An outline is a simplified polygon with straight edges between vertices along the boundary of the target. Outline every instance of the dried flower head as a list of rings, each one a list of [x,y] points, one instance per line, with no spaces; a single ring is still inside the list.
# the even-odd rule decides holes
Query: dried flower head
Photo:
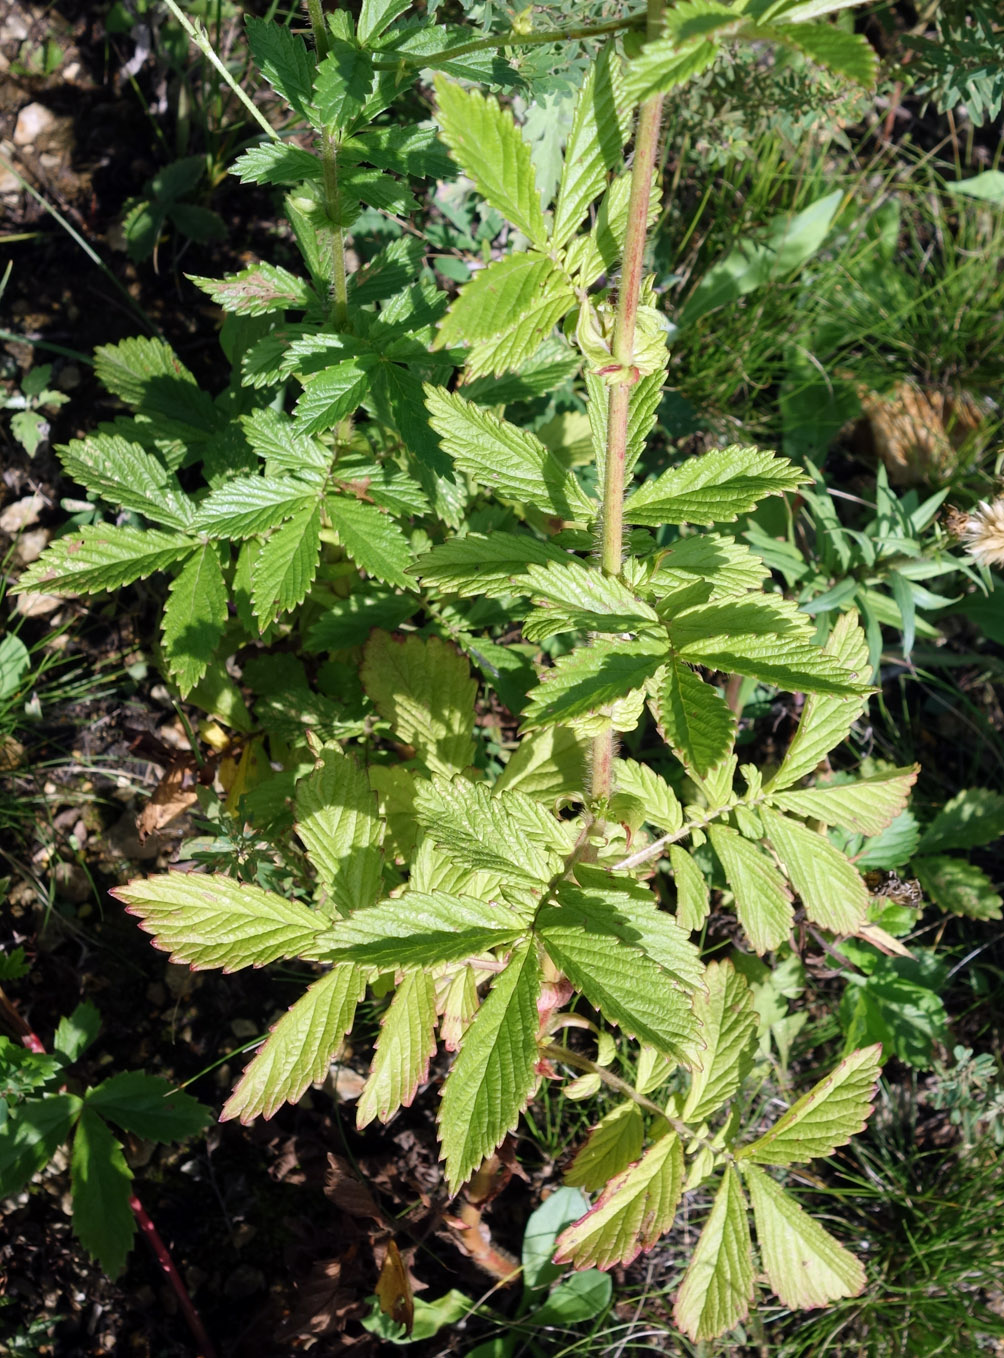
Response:
[[[945,524],[951,533],[963,541],[969,554],[982,566],[1004,566],[1004,495],[990,502],[984,501],[968,513],[950,509]]]

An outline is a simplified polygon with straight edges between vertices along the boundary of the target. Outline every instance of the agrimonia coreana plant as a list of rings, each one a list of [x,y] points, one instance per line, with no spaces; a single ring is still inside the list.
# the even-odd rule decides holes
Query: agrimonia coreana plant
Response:
[[[236,376],[214,402],[162,342],[136,339],[98,352],[98,375],[134,412],[62,451],[68,473],[131,519],[77,530],[51,545],[20,586],[72,593],[111,590],[162,570],[173,574],[162,623],[163,667],[180,690],[284,769],[246,777],[247,801],[267,819],[292,795],[297,835],[313,872],[312,900],[219,875],[171,873],[133,882],[117,894],[175,960],[228,970],[299,957],[322,969],[251,1060],[222,1115],[266,1118],[325,1075],[368,985],[392,991],[357,1121],[387,1120],[425,1085],[438,1042],[454,1054],[438,1109],[446,1180],[454,1193],[515,1127],[539,1085],[569,1069],[611,1083],[624,1096],[577,1151],[567,1182],[601,1195],[558,1239],[557,1259],[583,1269],[629,1261],[670,1229],[683,1192],[704,1185],[714,1200],[677,1297],[677,1324],[697,1340],[734,1327],[754,1297],[751,1206],[763,1274],[785,1305],[813,1307],[863,1288],[862,1266],[797,1204],[770,1171],[829,1154],[865,1126],[880,1048],[855,1050],[767,1130],[743,1122],[758,1024],[746,981],[727,960],[705,964],[691,937],[706,921],[714,884],[760,955],[788,939],[797,900],[818,929],[845,936],[866,929],[867,890],[855,866],[829,842],[827,826],[874,835],[904,807],[914,768],[829,785],[810,779],[866,707],[869,669],[866,641],[852,614],[840,617],[825,647],[812,644],[812,621],[781,595],[765,591],[761,559],[716,526],[806,482],[803,471],[769,452],[737,446],[710,452],[636,485],[632,476],[656,415],[667,361],[664,326],[642,261],[660,195],[655,177],[662,97],[737,42],[788,43],[851,79],[871,80],[875,61],[863,39],[819,19],[841,0],[694,0],[576,31],[483,33],[405,15],[408,0],[363,0],[358,20],[309,0],[313,47],[290,29],[252,18],[247,27],[257,68],[316,139],[314,151],[273,134],[236,163],[242,179],[281,186],[306,275],[263,262],[221,280],[194,280],[229,313],[222,336]],[[452,297],[435,283],[420,236],[398,235],[354,274],[347,271],[346,232],[375,209],[414,213],[413,180],[450,178],[458,166],[498,221],[495,256]],[[527,145],[507,108],[467,84],[516,85],[511,53],[561,41],[592,44],[553,204],[545,211]],[[737,767],[735,718],[711,678],[735,673],[807,695],[795,735],[777,768]],[[582,370],[596,476],[577,474],[569,451],[504,418],[504,406],[549,390]],[[435,72],[435,122],[411,126],[375,120],[427,72]],[[618,754],[618,737],[644,722],[650,712],[673,777]],[[481,734],[505,706],[519,722],[520,740],[493,781]],[[633,1085],[605,1070],[606,1021],[640,1044]],[[597,1061],[559,1040],[574,1001],[596,1013]],[[224,664],[236,654],[258,699],[252,717]],[[199,466],[205,487],[189,494],[176,472]],[[312,687],[302,656],[322,656]]]

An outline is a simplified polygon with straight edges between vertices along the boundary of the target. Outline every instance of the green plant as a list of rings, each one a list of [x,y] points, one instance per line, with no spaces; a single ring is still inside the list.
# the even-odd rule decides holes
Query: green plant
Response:
[[[990,1052],[976,1055],[972,1049],[957,1044],[953,1049],[954,1065],[936,1061],[934,1069],[938,1081],[931,1093],[931,1101],[934,1107],[948,1110],[951,1123],[960,1128],[964,1147],[970,1149],[976,1147],[985,1134],[998,1147],[1004,1145],[1004,1089],[1001,1085],[999,1062]]]
[[[225,234],[224,224],[218,214],[201,203],[188,201],[207,174],[207,164],[204,156],[189,156],[175,160],[150,179],[142,195],[127,203],[123,225],[127,249],[131,260],[140,261],[155,255],[165,227],[169,224],[184,237],[199,244],[222,239]]]
[[[70,399],[65,393],[49,386],[52,375],[52,364],[39,364],[20,378],[19,388],[0,394],[0,408],[16,412],[10,416],[9,427],[12,435],[30,457],[34,457],[38,450],[48,439],[50,425],[44,412],[56,410]]]
[[[93,1005],[86,1001],[58,1023],[50,1056],[35,1041],[29,1049],[0,1035],[0,1197],[17,1193],[50,1162],[63,1143],[70,1142],[70,1171],[73,1229],[81,1243],[112,1278],[121,1272],[133,1239],[138,1212],[131,1185],[133,1177],[123,1155],[122,1144],[109,1124],[148,1140],[168,1142],[184,1139],[203,1130],[210,1118],[209,1110],[162,1079],[139,1071],[121,1072],[91,1087],[82,1087],[70,1077],[70,1070],[97,1038],[101,1017]],[[19,974],[8,956],[2,974],[5,979]]]
[[[943,489],[921,501],[915,489],[898,496],[890,488],[885,466],[878,467],[875,491],[874,513],[857,519],[855,527],[844,523],[838,511],[839,500],[832,495],[817,467],[807,460],[816,485],[801,490],[801,515],[788,517],[786,539],[781,541],[760,524],[753,521],[744,535],[767,565],[778,571],[806,614],[817,617],[825,630],[830,613],[853,609],[859,613],[865,625],[871,670],[877,676],[883,649],[883,625],[900,633],[904,661],[910,658],[916,637],[936,640],[940,634],[923,613],[947,607],[959,600],[933,592],[926,583],[947,575],[965,575],[985,592],[985,582],[971,563],[947,550],[953,545],[940,529],[924,537],[948,491]]]
[[[251,18],[248,38],[259,71],[316,136],[316,153],[276,136],[242,154],[234,169],[245,181],[280,185],[307,275],[263,262],[221,280],[194,280],[227,312],[222,338],[235,378],[214,401],[162,341],[136,340],[98,350],[96,373],[132,413],[60,451],[67,473],[130,522],[73,527],[28,569],[18,588],[91,594],[171,572],[161,631],[163,668],[181,694],[268,754],[248,770],[234,804],[277,836],[296,834],[310,875],[310,899],[214,874],[165,873],[116,891],[159,946],[194,967],[230,970],[296,957],[323,968],[247,1066],[223,1117],[266,1118],[325,1074],[367,987],[389,996],[357,1123],[384,1122],[419,1096],[439,1042],[456,1055],[443,1086],[439,1122],[447,1186],[455,1193],[515,1126],[541,1081],[586,1072],[620,1096],[575,1157],[567,1181],[601,1196],[558,1236],[556,1259],[586,1271],[628,1262],[670,1228],[684,1191],[703,1187],[715,1200],[676,1299],[677,1324],[696,1341],[730,1330],[755,1296],[750,1206],[767,1281],[787,1306],[814,1306],[863,1289],[864,1270],[767,1172],[830,1154],[864,1126],[878,1070],[877,1046],[853,1051],[769,1128],[745,1086],[758,1040],[748,981],[726,958],[706,965],[689,935],[706,927],[714,891],[733,907],[744,939],[761,956],[782,947],[793,928],[795,895],[818,929],[853,936],[866,924],[868,888],[824,827],[876,834],[903,809],[917,770],[889,769],[833,787],[803,784],[864,711],[869,694],[867,644],[852,612],[841,615],[823,647],[797,604],[765,589],[763,561],[716,527],[806,484],[805,472],[767,451],[733,444],[646,479],[637,475],[665,382],[667,327],[645,267],[663,93],[714,63],[724,44],[771,41],[867,82],[876,60],[864,39],[813,19],[843,5],[827,0],[686,4],[571,30],[486,32],[402,16],[404,0],[365,0],[357,19],[309,4],[314,52],[290,29]],[[507,49],[603,39],[577,96],[551,212],[544,213],[529,144],[506,108],[457,81],[513,87],[523,74],[502,56]],[[417,182],[451,172],[447,152],[484,201],[481,266],[457,292],[438,286],[419,237],[397,235],[349,275],[345,233],[417,209]],[[794,738],[776,766],[738,765],[735,718],[715,679],[734,675],[807,696]],[[572,1004],[640,1044],[630,1081],[578,1048],[557,1040]],[[582,371],[588,430],[562,419],[539,436],[520,410]],[[379,117],[433,67],[436,122],[401,127]],[[645,725],[658,753],[646,762],[618,755],[619,740]],[[243,693],[225,662],[242,666]]]

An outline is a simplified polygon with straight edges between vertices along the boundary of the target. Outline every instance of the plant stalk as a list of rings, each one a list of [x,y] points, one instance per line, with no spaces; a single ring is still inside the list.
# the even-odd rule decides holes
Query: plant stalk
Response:
[[[348,329],[347,280],[344,239],[342,225],[342,204],[338,172],[338,138],[328,130],[321,134],[321,162],[325,212],[331,224],[329,234],[331,264],[332,322],[338,331]],[[328,37],[320,0],[306,0],[315,47],[317,61],[321,62],[328,53]]]
[[[623,519],[630,394],[637,377],[632,368],[648,225],[648,210],[658,148],[663,99],[659,94],[641,104],[637,125],[623,260],[611,349],[613,361],[625,371],[622,379],[610,387],[604,482],[601,552],[601,567],[607,575],[619,576],[622,563]],[[591,789],[594,800],[607,800],[611,794],[615,736],[611,728],[593,737]],[[648,0],[647,35],[650,41],[659,36],[662,24],[661,0]]]
[[[525,33],[518,30],[512,30],[459,45],[435,56],[403,56],[395,61],[375,61],[371,64],[375,70],[396,70],[403,66],[419,66],[424,69],[434,69],[461,56],[481,51],[494,50],[506,47],[522,47],[584,40],[604,36],[636,27],[647,17],[644,13],[636,13],[596,25],[564,28]],[[316,0],[308,0],[309,5]]]

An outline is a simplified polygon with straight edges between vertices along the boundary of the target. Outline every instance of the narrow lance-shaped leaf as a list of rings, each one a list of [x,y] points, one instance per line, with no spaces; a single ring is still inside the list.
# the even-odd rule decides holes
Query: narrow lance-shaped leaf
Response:
[[[515,949],[507,967],[500,973],[464,1035],[461,1048],[445,1084],[439,1116],[440,1131],[448,1185],[453,1193],[517,1125],[518,1116],[529,1100],[536,1078],[538,1016],[537,1003],[540,990],[540,968],[532,941]]]
[[[408,540],[394,521],[373,505],[348,495],[329,496],[326,502],[327,513],[343,547],[350,558],[370,575],[389,584],[404,588],[413,588],[413,583],[405,573],[412,559]]]
[[[320,547],[320,507],[316,504],[307,504],[268,537],[255,558],[252,569],[252,609],[262,631],[284,613],[292,612],[302,604],[313,583],[318,567]]]
[[[370,1073],[357,1106],[356,1126],[361,1130],[376,1118],[385,1124],[402,1106],[410,1107],[420,1084],[427,1079],[430,1060],[435,1052],[436,998],[434,979],[428,972],[417,970],[408,973],[398,987],[382,1022]]]
[[[357,1005],[365,990],[365,976],[361,969],[348,962],[334,967],[311,985],[301,998],[275,1024],[266,1040],[249,1063],[221,1113],[221,1120],[237,1118],[246,1125],[259,1115],[269,1119],[286,1102],[297,1102],[309,1084],[323,1080],[344,1036],[352,1027]]]
[[[560,846],[561,824],[523,794],[515,791],[497,793],[483,784],[474,784],[461,777],[450,781],[440,778],[418,784],[414,806],[419,821],[450,860],[464,868],[496,874],[505,881],[532,887],[544,884],[560,869],[561,859],[553,851]]]
[[[184,531],[191,523],[194,516],[194,505],[183,492],[175,476],[143,447],[118,435],[98,434],[74,440],[59,450],[60,460],[68,475],[85,487],[89,493],[105,500],[116,507],[134,510],[155,523]]]
[[[691,932],[701,929],[710,909],[710,891],[704,874],[692,855],[679,844],[669,845],[669,857],[676,887],[676,918],[681,927]]]
[[[547,235],[529,147],[516,127],[510,112],[501,109],[494,97],[485,97],[475,91],[467,91],[439,76],[435,81],[440,124],[443,136],[464,172],[475,182],[482,197],[499,211],[533,243],[543,247]]]
[[[683,1184],[683,1150],[677,1134],[668,1130],[639,1160],[611,1181],[589,1213],[562,1232],[558,1240],[555,1262],[572,1263],[579,1269],[594,1267],[609,1269],[619,1263],[626,1266],[641,1252],[652,1248],[673,1223]]]
[[[469,282],[463,286],[439,328],[434,347],[438,349],[485,339],[502,333],[520,323],[524,313],[530,311],[555,270],[553,262],[545,256],[532,251],[508,255],[477,271]]]
[[[753,1206],[760,1252],[770,1285],[784,1305],[795,1308],[823,1306],[839,1298],[859,1295],[867,1280],[861,1264],[812,1218],[765,1173],[752,1164],[744,1163],[742,1168]]]
[[[529,592],[529,582],[526,576],[527,567],[532,563],[564,562],[569,554],[562,549],[526,534],[498,532],[489,536],[473,533],[441,543],[419,559],[410,571],[427,586],[433,586],[441,593],[456,593],[462,596],[496,597]]]
[[[210,875],[172,871],[113,889],[112,894],[125,903],[128,912],[139,917],[143,929],[154,936],[155,946],[171,953],[171,961],[188,963],[196,970],[219,967],[228,972],[289,957],[316,957],[320,936],[330,927],[327,919],[293,900],[220,874]]]
[[[711,1211],[692,1255],[674,1306],[674,1319],[681,1330],[696,1342],[713,1339],[732,1329],[746,1316],[753,1293],[752,1251],[747,1206],[738,1175],[732,1165],[727,1165]]]
[[[878,1044],[855,1051],[842,1061],[834,1070],[798,1101],[763,1136],[737,1151],[737,1159],[759,1163],[781,1165],[805,1162],[816,1157],[827,1156],[864,1129],[871,1108],[880,1068],[882,1048]]]

